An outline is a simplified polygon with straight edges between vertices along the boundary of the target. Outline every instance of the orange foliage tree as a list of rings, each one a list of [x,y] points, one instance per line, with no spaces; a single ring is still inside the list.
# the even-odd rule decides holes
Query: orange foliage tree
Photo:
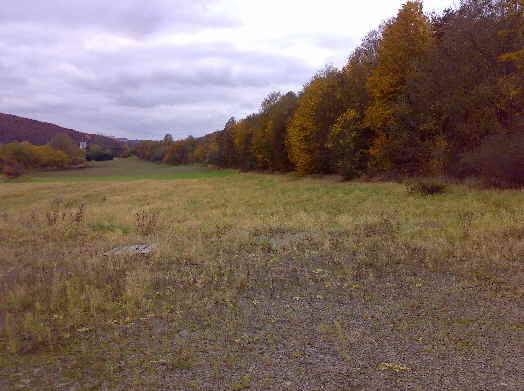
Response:
[[[408,80],[414,71],[418,63],[423,62],[426,54],[432,43],[431,25],[423,12],[422,3],[417,1],[409,1],[400,10],[397,16],[386,24],[378,50],[379,57],[377,66],[368,80],[367,85],[372,101],[366,112],[366,124],[376,132],[376,136],[370,151],[376,168],[387,171],[396,170],[417,170],[416,166],[420,161],[417,146],[417,130],[411,126],[409,119],[412,114],[409,97],[405,90]]]

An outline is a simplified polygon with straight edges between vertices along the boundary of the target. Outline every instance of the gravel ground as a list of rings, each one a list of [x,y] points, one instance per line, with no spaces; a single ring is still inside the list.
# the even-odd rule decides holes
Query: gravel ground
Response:
[[[182,314],[158,314],[130,323],[88,333],[72,346],[51,354],[27,355],[0,366],[0,389],[115,390],[445,390],[524,390],[523,324],[524,316],[522,301],[474,285],[453,275],[408,264],[398,264],[384,272],[364,267],[356,274],[356,282],[350,286],[339,284],[330,275],[330,260],[312,259],[304,263],[290,260],[276,264],[267,273],[274,280],[271,289],[254,291],[232,301],[228,300]],[[311,277],[306,285],[300,277],[305,274]]]

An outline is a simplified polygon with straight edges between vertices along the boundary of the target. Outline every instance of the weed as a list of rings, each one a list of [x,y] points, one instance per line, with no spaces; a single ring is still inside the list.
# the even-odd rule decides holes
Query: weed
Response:
[[[85,205],[83,202],[73,214],[72,219],[73,222],[77,224],[83,223],[85,218]]]
[[[466,211],[462,212],[459,212],[458,217],[457,215],[459,226],[462,229],[464,237],[469,237],[469,236],[471,232],[472,223],[475,216],[475,213],[474,213],[470,211]]]
[[[394,371],[392,372],[398,373],[404,371],[408,371],[409,369],[408,367],[400,364],[388,363],[383,363],[378,366],[378,370],[385,371]]]
[[[244,390],[245,389],[249,389],[251,386],[252,381],[252,377],[249,375],[245,375],[241,377],[240,381],[231,384],[231,390],[236,391]]]
[[[334,330],[336,338],[338,345],[339,352],[346,362],[349,362],[351,358],[348,352],[350,351],[351,347],[349,338],[339,321],[334,321]]]
[[[358,226],[359,230],[358,231],[366,238],[374,236],[385,236],[389,237],[394,235],[399,232],[399,224],[393,221],[391,218],[382,216],[376,222],[372,222],[364,224]]]
[[[137,232],[142,235],[148,236],[156,232],[158,228],[159,218],[158,213],[142,209],[135,213]]]
[[[187,369],[185,370],[192,368],[194,365],[193,361],[187,359],[181,358],[179,359],[173,360],[170,364],[170,368],[173,369]]]

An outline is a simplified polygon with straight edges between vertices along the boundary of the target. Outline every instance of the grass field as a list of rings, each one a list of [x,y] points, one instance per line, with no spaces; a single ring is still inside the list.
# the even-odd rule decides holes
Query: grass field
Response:
[[[337,183],[328,179],[312,179],[283,175],[240,174],[222,177],[175,180],[0,184],[0,389],[51,390],[435,390],[520,390],[522,383],[524,321],[523,317],[524,195],[519,191],[475,191],[452,185],[445,194],[426,197],[408,195],[403,184]],[[119,256],[106,253],[117,246],[149,243],[155,247],[152,256]]]
[[[94,181],[103,181],[107,182],[149,179],[169,180],[172,179],[194,179],[199,178],[222,177],[234,174],[237,171],[231,170],[221,170],[200,166],[172,166],[161,164],[157,164],[132,157],[126,159],[118,158],[111,161],[95,162],[89,162],[89,168],[79,169],[39,171],[32,172],[25,176],[14,181],[18,183],[31,182],[71,182]]]

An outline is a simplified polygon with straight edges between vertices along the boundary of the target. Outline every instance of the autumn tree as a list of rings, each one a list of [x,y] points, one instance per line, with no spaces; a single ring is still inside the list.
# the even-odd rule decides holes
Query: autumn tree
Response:
[[[367,87],[367,83],[378,63],[378,47],[380,40],[380,31],[372,31],[365,38],[360,46],[356,48],[349,58],[347,63],[342,70],[342,75],[344,79],[345,101],[346,109],[337,119],[331,128],[328,138],[328,145],[332,170],[341,174],[344,178],[349,179],[366,173],[368,168],[370,143],[374,135],[373,130],[364,121],[366,110],[370,103],[370,97]]]
[[[154,141],[143,141],[135,145],[134,152],[140,159],[154,161],[159,162],[157,161],[162,161],[165,153],[166,147],[162,142]]]
[[[499,36],[509,42],[506,52],[499,55],[499,60],[507,66],[505,74],[499,78],[499,84],[502,94],[500,105],[507,115],[503,118],[510,122],[506,124],[508,128],[513,129],[517,128],[524,129],[524,116],[523,112],[524,104],[524,6],[524,0],[507,0],[502,2],[504,17],[504,28],[499,31]]]
[[[257,168],[284,171],[289,170],[291,167],[286,146],[287,129],[297,107],[298,99],[295,93],[289,92],[284,95],[279,92],[271,92],[264,100],[261,105],[260,112],[250,118],[249,125],[252,135],[252,150],[256,158]]]
[[[330,167],[329,152],[326,144],[330,129],[344,109],[344,98],[343,79],[341,73],[333,67],[327,67],[315,75],[311,81],[306,85],[298,101],[298,106],[289,125],[287,138],[289,158],[300,174],[305,174],[329,172]]]
[[[114,156],[113,151],[108,150],[96,144],[90,144],[86,155],[87,160],[92,161],[106,161],[113,160]]]
[[[257,166],[260,169],[270,169],[272,160],[272,146],[270,122],[270,113],[272,109],[277,103],[281,96],[280,92],[271,92],[263,101],[261,105],[260,112],[257,114],[256,121],[252,120],[251,123],[252,135],[253,133],[252,142],[252,149],[256,158]]]
[[[412,121],[413,110],[410,105],[410,97],[405,88],[417,65],[423,62],[432,42],[431,28],[428,20],[423,12],[422,3],[417,1],[409,1],[400,10],[395,18],[388,22],[384,29],[378,49],[378,63],[367,83],[372,102],[366,111],[366,124],[376,132],[370,152],[374,160],[374,164],[377,169],[386,171],[397,170],[405,172],[417,172],[422,159],[418,131]]]
[[[76,164],[81,163],[84,161],[85,154],[75,143],[72,138],[67,135],[63,133],[59,133],[54,136],[49,143],[51,147],[57,150],[63,151],[74,159]]]
[[[170,143],[165,152],[162,162],[167,164],[176,165],[186,164],[188,162],[189,156],[185,143],[181,140],[174,142]]]
[[[272,92],[263,101],[258,111],[238,121],[231,117],[222,130],[199,138],[174,142],[167,137],[162,141],[141,143],[136,147],[137,155],[146,159],[174,164],[197,162],[244,169],[296,170],[301,174],[337,172],[348,178],[364,174],[391,173],[409,175],[443,174],[462,175],[466,171],[477,175],[500,177],[506,182],[521,184],[519,170],[524,164],[520,150],[524,124],[524,0],[460,0],[458,7],[428,16],[424,15],[421,1],[407,1],[394,17],[366,36],[361,44],[349,57],[346,65],[340,70],[328,66],[312,78],[299,94]],[[516,148],[506,149],[506,143],[519,144]],[[495,158],[505,153],[504,159]]]
[[[21,175],[29,170],[43,168],[64,168],[76,163],[74,159],[63,151],[54,149],[48,145],[44,146],[36,146],[26,142],[18,143],[9,143],[4,145],[0,145],[0,170],[5,175],[13,178]]]
[[[162,162],[167,164],[178,165],[193,163],[192,159],[193,157],[193,153],[196,147],[196,141],[191,135],[185,139],[176,141],[169,142],[163,158]],[[163,140],[164,144],[165,144],[165,139]]]
[[[432,18],[432,26],[434,41],[426,60],[418,65],[407,86],[412,112],[411,118],[426,142],[419,150],[425,149],[428,172],[461,173],[459,161],[462,155],[480,147],[483,139],[491,135],[516,131],[524,102],[519,101],[519,88],[522,78],[515,64],[506,60],[505,54],[517,51],[523,44],[522,37],[515,33],[523,24],[522,11],[508,5],[512,1],[500,0],[464,0],[458,9],[449,9]]]
[[[125,158],[126,158],[130,157],[131,153],[131,149],[130,149],[128,144],[123,144],[121,154],[120,152],[120,157]]]
[[[227,122],[224,128],[220,133],[218,140],[218,154],[217,165],[228,168],[236,166],[237,159],[233,136],[236,125],[236,121],[234,117],[231,117]]]
[[[355,109],[350,108],[339,116],[330,131],[327,143],[332,161],[333,169],[346,179],[350,179],[357,177],[366,173],[368,167],[369,157],[369,148],[373,133],[371,130],[363,125],[362,118]]]
[[[239,168],[245,171],[257,168],[257,160],[253,146],[253,139],[255,130],[260,128],[261,119],[259,114],[252,114],[237,122],[234,132],[234,139],[235,149],[238,155],[238,164]]]
[[[291,169],[292,165],[289,159],[286,143],[288,132],[288,127],[293,117],[298,105],[298,96],[293,92],[289,92],[284,95],[280,95],[276,103],[270,107],[267,113],[268,120],[266,125],[267,133],[270,137],[271,153],[270,167],[272,170],[287,171]]]

